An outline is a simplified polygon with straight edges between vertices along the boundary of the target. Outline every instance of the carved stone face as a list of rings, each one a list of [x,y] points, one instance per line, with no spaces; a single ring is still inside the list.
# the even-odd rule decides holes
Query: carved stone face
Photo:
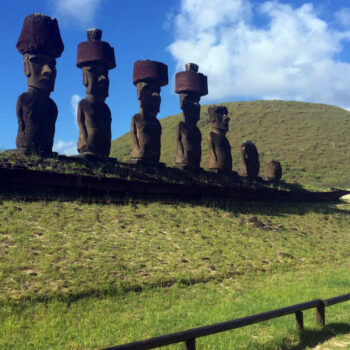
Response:
[[[159,84],[153,83],[152,82],[146,83],[142,82],[137,84],[137,90],[138,98],[140,102],[140,106],[144,112],[144,114],[150,117],[155,117],[159,113],[161,101],[160,92],[160,88]]]
[[[200,117],[200,103],[199,105],[200,95],[198,94],[193,93],[190,93],[186,94],[180,94],[180,107],[183,111],[184,117],[185,117],[185,121],[191,123],[195,124],[199,121]]]
[[[91,65],[82,67],[83,73],[83,83],[86,87],[86,93],[94,95],[99,97],[106,98],[108,95],[109,86],[108,69],[106,65],[99,63],[92,63]]]
[[[227,131],[228,131],[228,126],[230,119],[228,116],[228,112],[226,108],[219,108],[219,109],[211,111],[210,118],[212,123],[212,127],[220,130]]]
[[[23,58],[24,66],[24,70],[27,77],[27,82],[28,86],[33,87],[44,90],[50,92],[54,90],[54,86],[56,77],[56,62],[55,58],[46,55],[38,54],[25,54]]]

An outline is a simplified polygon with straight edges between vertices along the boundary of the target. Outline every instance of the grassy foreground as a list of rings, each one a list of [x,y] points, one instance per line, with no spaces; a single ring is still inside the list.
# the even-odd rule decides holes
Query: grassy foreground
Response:
[[[49,201],[30,202],[23,200],[2,198],[0,208],[0,349],[95,349],[244,316],[317,298],[326,298],[349,292],[350,282],[350,211],[349,204],[276,204],[242,203],[158,202],[92,203]],[[200,349],[307,349],[335,334],[348,333],[350,329],[350,302],[326,309],[328,328],[321,330],[315,326],[314,311],[305,312],[306,331],[300,334],[295,329],[295,319],[291,316],[199,340]]]

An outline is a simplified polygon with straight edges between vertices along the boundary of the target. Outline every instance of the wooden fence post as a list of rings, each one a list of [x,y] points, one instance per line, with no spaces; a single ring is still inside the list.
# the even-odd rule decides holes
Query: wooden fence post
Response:
[[[195,339],[188,339],[190,340],[186,340],[185,343],[185,350],[196,350],[196,343]]]
[[[323,303],[318,306],[317,305],[316,312],[316,322],[321,325],[325,325],[325,307]]]
[[[303,316],[303,312],[301,311],[297,311],[295,314],[296,318],[296,322],[297,328],[298,330],[302,330],[304,329]]]

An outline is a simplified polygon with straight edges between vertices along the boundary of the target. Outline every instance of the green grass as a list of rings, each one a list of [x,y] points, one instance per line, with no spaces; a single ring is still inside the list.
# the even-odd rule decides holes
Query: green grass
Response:
[[[349,268],[350,208],[348,204],[274,204],[248,203],[159,202],[89,203],[42,200],[31,202],[17,198],[10,199],[2,198],[0,209],[0,349],[95,349],[244,316],[317,298],[326,298],[349,292],[350,280]],[[314,311],[305,312],[307,330],[301,334],[296,331],[294,317],[290,316],[199,340],[200,349],[305,349],[335,334],[349,332],[350,315],[349,302],[327,309],[327,328],[323,330],[314,325]]]
[[[283,177],[285,181],[298,183],[314,187],[332,187],[349,188],[350,158],[350,112],[337,107],[320,104],[285,101],[252,101],[248,102],[225,102],[230,114],[230,127],[228,138],[232,146],[233,166],[234,170],[239,170],[240,144],[246,140],[252,140],[256,145],[260,154],[261,174],[267,162],[273,159],[281,161],[283,169]],[[178,114],[161,120],[163,130],[162,137],[161,160],[171,167],[174,163],[176,148],[176,140],[175,133],[178,122],[182,119],[182,115]],[[112,142],[111,155],[123,161],[130,159],[131,143],[131,137],[129,132]],[[208,163],[208,155],[207,136],[211,129],[206,106],[202,106],[201,120],[199,124],[202,134],[202,167],[206,167]]]

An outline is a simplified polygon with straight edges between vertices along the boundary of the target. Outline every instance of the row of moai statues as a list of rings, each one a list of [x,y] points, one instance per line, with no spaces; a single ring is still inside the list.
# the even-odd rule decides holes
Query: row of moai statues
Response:
[[[23,56],[24,70],[27,79],[28,91],[20,95],[17,102],[18,133],[16,140],[17,152],[24,155],[37,154],[43,156],[51,156],[58,110],[55,102],[49,97],[54,88],[56,76],[56,59],[61,56],[64,49],[57,20],[39,13],[26,16],[16,47]],[[109,157],[111,142],[111,112],[105,101],[108,96],[109,84],[108,71],[116,67],[114,51],[110,44],[102,40],[102,30],[90,28],[87,32],[87,41],[79,44],[77,51],[77,67],[82,69],[84,85],[86,89],[86,97],[80,101],[77,111],[79,134],[77,147],[80,157]],[[162,127],[157,117],[160,109],[161,100],[160,93],[161,87],[168,84],[168,67],[164,63],[148,60],[141,60],[134,63],[133,83],[136,87],[140,111],[132,117],[131,126],[132,147],[130,164],[159,165]],[[177,147],[175,160],[177,167],[183,169],[200,170],[202,136],[197,124],[200,118],[200,97],[208,94],[207,77],[199,72],[196,64],[188,63],[185,71],[177,73],[175,77],[175,92],[179,94],[184,120],[179,123],[176,131]],[[231,148],[226,136],[229,121],[227,108],[223,106],[210,106],[208,109],[212,130],[208,137],[210,158],[208,170],[218,172],[232,172]],[[243,143],[242,148],[242,164],[240,174],[257,178],[259,171],[259,161],[256,147],[251,143]]]

